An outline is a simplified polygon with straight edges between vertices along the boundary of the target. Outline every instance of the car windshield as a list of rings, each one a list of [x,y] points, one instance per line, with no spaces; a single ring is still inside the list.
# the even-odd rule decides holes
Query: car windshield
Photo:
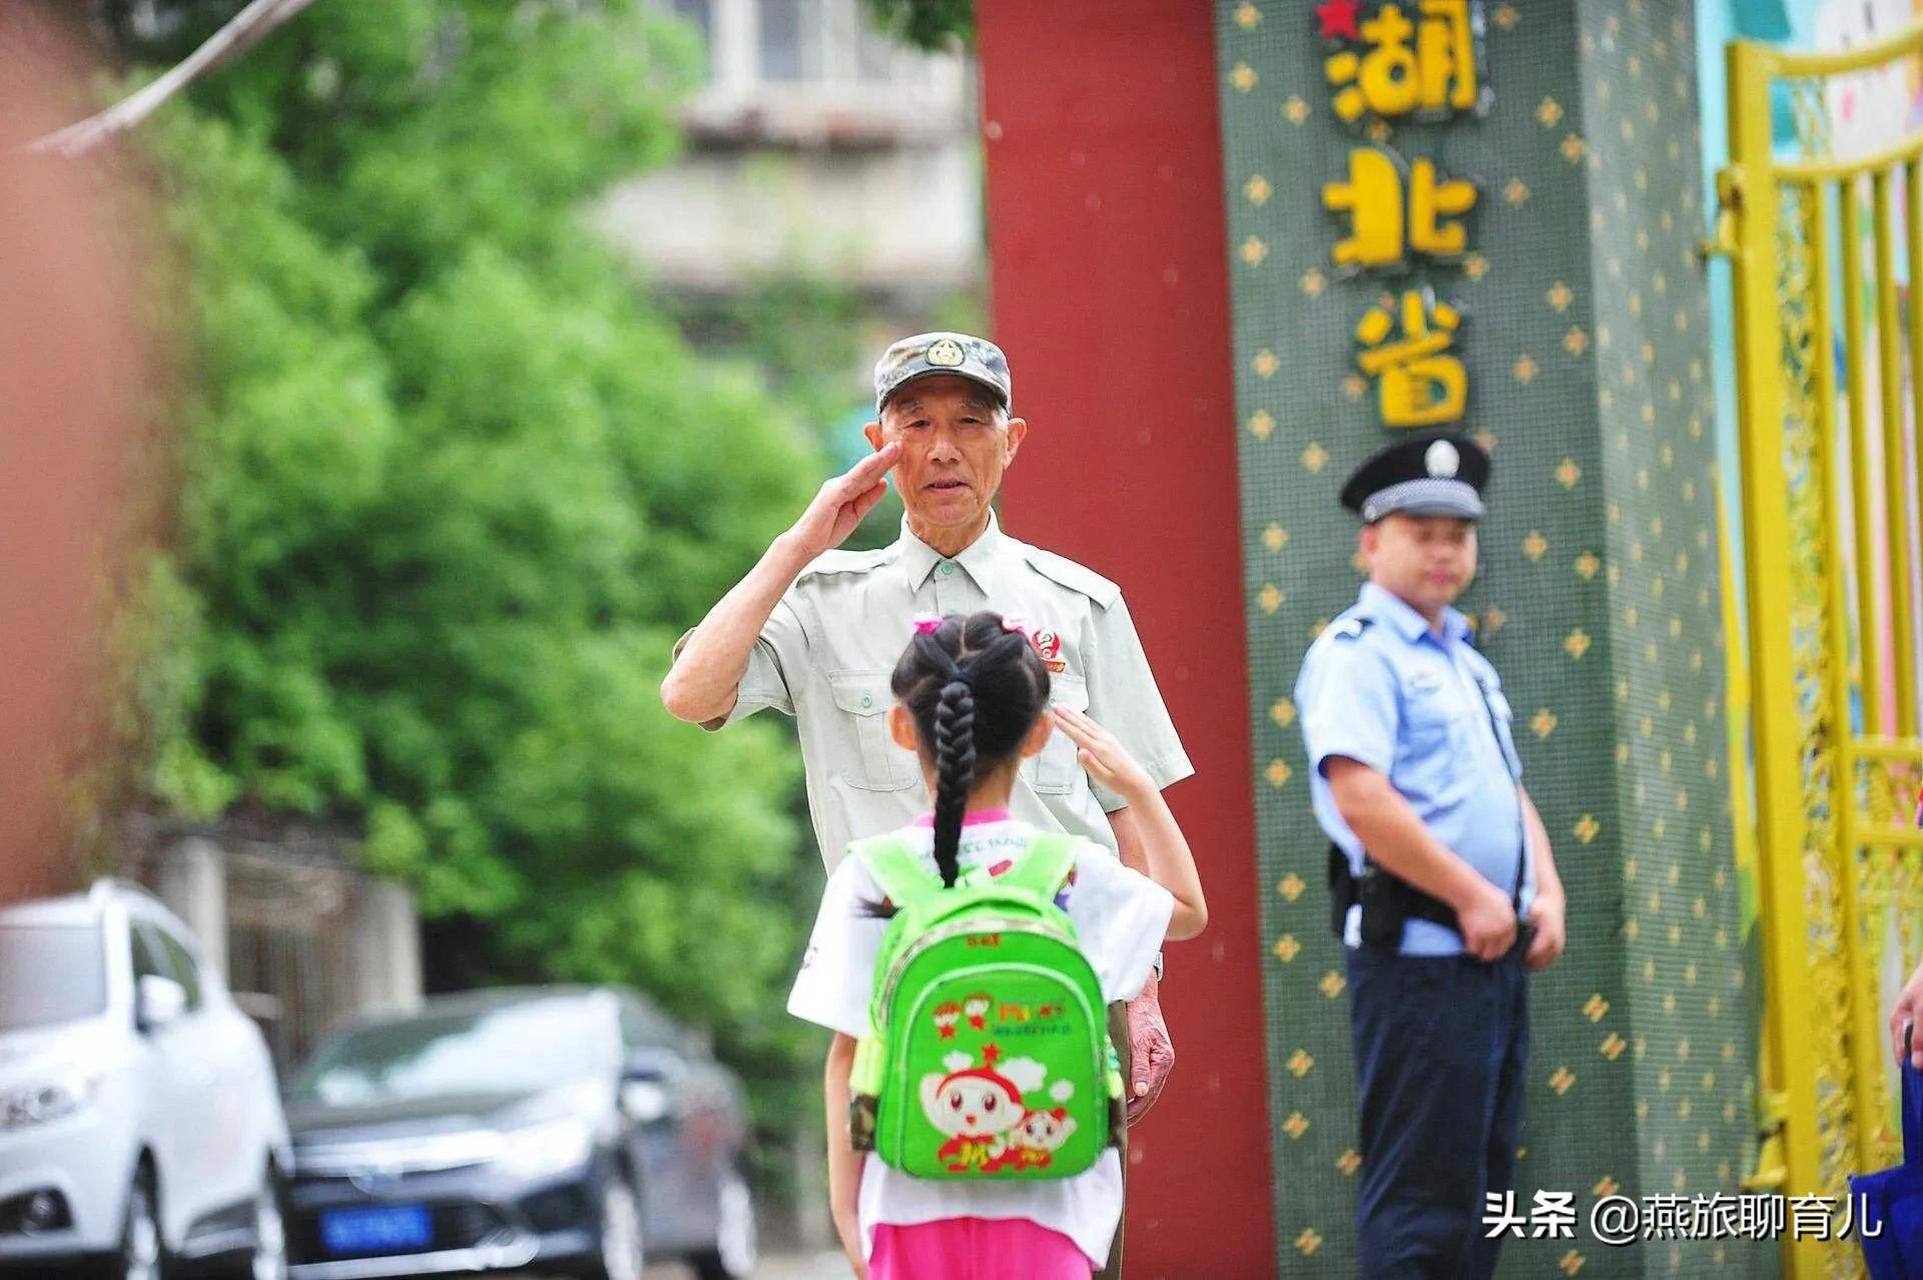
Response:
[[[0,924],[0,1030],[13,1030],[68,1022],[101,1014],[106,1008],[106,975],[102,935],[94,925],[42,925]]]
[[[336,1106],[354,1106],[479,1094],[532,1092],[614,1069],[619,1057],[616,1022],[611,1006],[599,1000],[569,999],[528,1002],[470,1012],[437,1014],[363,1027],[325,1045],[295,1080],[289,1092],[292,1099]]]

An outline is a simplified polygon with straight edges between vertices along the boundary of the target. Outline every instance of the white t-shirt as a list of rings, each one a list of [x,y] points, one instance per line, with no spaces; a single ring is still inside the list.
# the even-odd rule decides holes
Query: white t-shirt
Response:
[[[1123,1180],[1118,1151],[1110,1146],[1090,1170],[1070,1178],[1014,1184],[929,1181],[893,1169],[871,1152],[863,1168],[858,1207],[865,1255],[872,1253],[875,1225],[912,1225],[953,1218],[1024,1219],[1071,1237],[1095,1267],[1104,1264],[1123,1206]],[[1105,847],[1084,840],[1063,903],[1107,1001],[1127,1000],[1140,992],[1166,934],[1175,901],[1166,890],[1118,861]],[[814,930],[788,1002],[789,1013],[856,1038],[865,1034],[875,964],[888,920],[864,914],[862,904],[882,902],[883,893],[858,859],[844,859],[830,876]],[[957,860],[963,869],[1020,856],[1034,828],[997,811],[972,814],[962,829]],[[932,823],[926,818],[898,832],[932,864]]]

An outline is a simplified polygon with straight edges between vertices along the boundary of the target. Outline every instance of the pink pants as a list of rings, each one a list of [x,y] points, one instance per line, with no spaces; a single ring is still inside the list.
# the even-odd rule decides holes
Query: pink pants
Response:
[[[1024,1219],[996,1220],[963,1217],[909,1226],[877,1225],[869,1268],[870,1280],[1088,1280],[1095,1268],[1069,1237]]]

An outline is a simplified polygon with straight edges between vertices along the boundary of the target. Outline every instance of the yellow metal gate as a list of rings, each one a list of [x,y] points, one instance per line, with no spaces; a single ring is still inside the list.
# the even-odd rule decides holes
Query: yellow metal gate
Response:
[[[1891,144],[1887,137],[1857,154],[1835,134],[1833,102],[1860,77],[1914,72],[1923,44],[1922,24],[1890,40],[1839,54],[1796,54],[1739,41],[1728,48],[1731,164],[1720,177],[1721,247],[1734,258],[1741,495],[1754,814],[1766,986],[1764,1053],[1767,1113],[1781,1117],[1781,1187],[1788,1195],[1843,1194],[1846,1174],[1893,1162],[1893,1068],[1882,1017],[1892,974],[1916,960],[1923,903],[1923,836],[1916,811],[1923,756],[1918,707],[1919,419],[1923,419],[1923,307],[1914,284],[1923,253],[1923,127]],[[1790,1253],[1795,1276],[1854,1272],[1853,1246],[1804,1241]],[[1793,145],[1772,137],[1772,100],[1795,121]]]

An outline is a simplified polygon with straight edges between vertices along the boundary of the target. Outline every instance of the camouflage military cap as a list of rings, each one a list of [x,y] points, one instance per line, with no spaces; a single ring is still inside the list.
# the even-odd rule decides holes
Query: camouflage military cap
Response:
[[[991,390],[1004,410],[1011,405],[1011,381],[1006,357],[996,345],[982,338],[956,332],[933,332],[903,338],[888,347],[873,369],[878,414],[891,396],[909,381],[929,375],[948,374],[969,379]]]

